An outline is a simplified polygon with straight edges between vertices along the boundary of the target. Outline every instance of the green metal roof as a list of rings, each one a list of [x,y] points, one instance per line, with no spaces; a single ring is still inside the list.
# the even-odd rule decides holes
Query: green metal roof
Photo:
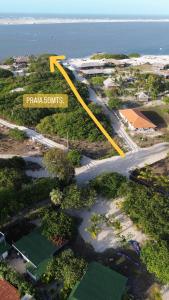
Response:
[[[14,244],[14,245],[18,250],[20,252],[33,264],[37,267],[45,260],[53,256],[53,255],[57,249],[57,247],[45,237],[42,235],[41,230],[40,228],[37,228],[27,235],[25,236]]]
[[[89,265],[87,270],[81,281],[78,283],[76,285],[69,297],[68,300],[121,300],[122,296],[124,292],[127,280],[127,278],[116,272],[98,263],[94,262]]]
[[[26,269],[34,276],[35,276],[38,281],[45,272],[46,272],[48,264],[51,262],[52,258],[50,258],[52,257],[48,258],[40,263],[38,267],[36,268],[32,265],[28,265]]]
[[[3,240],[0,244],[0,255],[2,255],[7,251],[10,249],[10,245],[4,241]]]

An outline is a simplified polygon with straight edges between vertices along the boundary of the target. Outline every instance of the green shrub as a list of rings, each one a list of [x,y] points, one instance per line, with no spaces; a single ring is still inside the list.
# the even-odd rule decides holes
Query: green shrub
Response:
[[[14,76],[12,72],[8,70],[0,68],[0,78],[6,78],[13,77]]]
[[[97,192],[102,195],[108,198],[114,198],[118,196],[118,191],[122,184],[126,182],[126,178],[123,176],[117,173],[106,173],[99,176],[91,182],[91,186],[94,187]]]
[[[81,154],[79,151],[74,149],[75,150],[70,150],[67,155],[68,160],[71,162],[74,167],[79,167],[81,164],[82,155]]]
[[[10,129],[8,133],[9,137],[10,137],[18,141],[24,141],[27,137],[26,133],[16,128],[14,129]]]

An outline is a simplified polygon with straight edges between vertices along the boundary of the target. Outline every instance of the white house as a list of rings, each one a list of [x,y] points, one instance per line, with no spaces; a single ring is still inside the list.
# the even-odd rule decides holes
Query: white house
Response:
[[[145,93],[145,92],[141,92],[137,94],[137,99],[140,101],[144,102],[148,102],[150,98],[149,98],[148,94]]]
[[[104,81],[104,87],[107,89],[119,87],[119,85],[118,84],[114,82],[113,78],[110,77],[108,78]]]

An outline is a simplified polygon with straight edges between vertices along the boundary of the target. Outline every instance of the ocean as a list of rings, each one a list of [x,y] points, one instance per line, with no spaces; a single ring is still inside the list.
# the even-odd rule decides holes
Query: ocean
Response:
[[[162,18],[158,17],[154,18],[150,17],[134,17],[128,16],[127,18],[123,16],[116,17],[110,16],[105,18],[104,16],[87,16],[82,18],[81,16],[71,17],[64,16],[60,17],[52,16],[10,16],[4,15],[0,17],[0,60],[10,56],[37,54],[44,53],[56,54],[60,55],[65,54],[68,58],[88,56],[97,52],[122,53],[126,54],[136,52],[141,54],[160,55],[169,55],[169,17]],[[37,21],[43,24],[35,24]]]

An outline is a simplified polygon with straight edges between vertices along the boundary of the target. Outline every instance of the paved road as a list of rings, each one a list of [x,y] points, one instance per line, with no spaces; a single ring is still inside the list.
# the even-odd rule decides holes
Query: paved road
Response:
[[[84,77],[80,76],[72,66],[69,66],[69,68],[73,73],[76,79],[88,85],[89,87],[89,95],[90,101],[92,101],[102,107],[103,111],[110,121],[113,129],[116,134],[122,138],[124,142],[128,149],[128,150],[135,151],[139,149],[139,148],[136,143],[133,142],[133,141],[127,133],[122,122],[121,121],[118,117],[115,111],[111,111],[107,106],[106,99],[97,95],[95,91],[91,88],[89,83]]]
[[[67,148],[63,145],[55,142],[49,139],[44,137],[43,135],[38,133],[34,130],[27,128],[27,127],[15,125],[9,122],[2,119],[0,119],[0,124],[11,129],[18,128],[20,130],[25,132],[27,136],[33,140],[34,140],[39,143],[44,145],[45,146],[49,148],[54,148],[52,147],[58,148],[62,150],[67,150]]]
[[[134,152],[131,152],[127,153],[125,158],[122,158],[118,156],[112,157],[107,159],[99,160],[91,160],[88,164],[76,169],[76,178],[78,183],[81,184],[85,184],[92,179],[105,172],[109,173],[112,172],[117,172],[122,174],[123,175],[128,176],[130,171],[138,167],[139,169],[147,164],[151,164],[165,158],[166,156],[169,152],[169,143],[162,143],[156,145],[149,148],[140,149]]]

